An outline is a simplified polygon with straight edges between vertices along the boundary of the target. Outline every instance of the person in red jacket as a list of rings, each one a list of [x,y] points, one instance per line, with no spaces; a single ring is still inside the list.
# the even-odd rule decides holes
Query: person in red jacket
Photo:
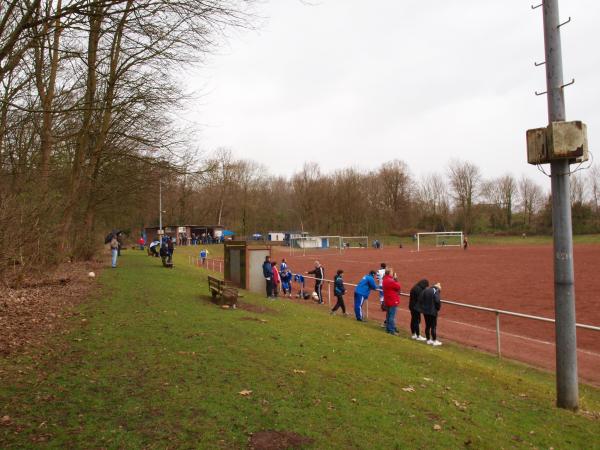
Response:
[[[397,274],[390,268],[386,268],[382,283],[384,303],[387,308],[386,325],[386,332],[393,335],[396,335],[395,317],[397,308],[400,302],[400,298],[401,286],[397,279]]]
[[[276,261],[272,261],[274,262],[271,262],[272,270],[272,290],[272,294],[274,298],[277,297],[280,289],[281,279],[279,271],[277,267]]]

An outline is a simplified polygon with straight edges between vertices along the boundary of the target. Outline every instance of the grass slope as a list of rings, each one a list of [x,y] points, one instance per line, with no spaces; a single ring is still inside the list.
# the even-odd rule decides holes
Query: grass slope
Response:
[[[186,265],[187,257],[180,256],[173,271],[161,268],[158,260],[130,250],[120,259],[120,268],[103,272],[101,294],[84,307],[68,335],[54,338],[42,355],[2,359],[0,391],[0,417],[9,415],[0,424],[0,448],[20,448],[41,445],[56,448],[245,448],[250,433],[265,430],[290,430],[314,439],[313,448],[359,448],[382,449],[405,448],[599,448],[600,421],[596,413],[582,412],[576,414],[553,408],[554,384],[551,375],[450,344],[435,349],[407,339],[385,335],[375,323],[361,324],[348,318],[329,316],[324,308],[247,296],[242,301],[256,310],[222,310],[199,297],[206,294],[205,271]],[[582,407],[589,411],[600,411],[600,392],[594,388],[582,387]],[[253,391],[248,397],[238,394],[245,389]]]

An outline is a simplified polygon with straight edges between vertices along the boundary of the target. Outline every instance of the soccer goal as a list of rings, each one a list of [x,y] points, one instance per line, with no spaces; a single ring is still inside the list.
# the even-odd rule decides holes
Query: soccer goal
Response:
[[[461,247],[463,243],[463,231],[453,231],[451,232],[429,232],[417,233],[417,252],[424,248],[431,247]]]
[[[342,244],[342,248],[346,249],[351,248],[369,248],[369,236],[341,236]]]
[[[325,250],[332,249],[341,251],[342,247],[342,236],[302,236],[300,237],[295,237],[290,239],[290,254],[294,254],[299,251],[306,255],[306,250]]]

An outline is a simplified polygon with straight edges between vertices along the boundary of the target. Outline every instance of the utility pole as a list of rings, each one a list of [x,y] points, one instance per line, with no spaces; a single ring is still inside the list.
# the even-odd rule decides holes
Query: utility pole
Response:
[[[159,228],[161,231],[163,227],[162,224],[162,181],[159,177]]]
[[[556,159],[551,161],[552,218],[553,228],[555,312],[557,407],[573,410],[578,409],[578,380],[574,277],[572,227],[570,196],[570,163],[568,159]],[[543,0],[543,8],[548,117],[549,123],[566,121],[560,28],[558,0]]]

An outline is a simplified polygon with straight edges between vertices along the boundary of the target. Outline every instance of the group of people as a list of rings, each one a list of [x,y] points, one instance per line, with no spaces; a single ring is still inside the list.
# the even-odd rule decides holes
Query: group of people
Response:
[[[269,256],[267,256],[263,264],[263,275],[266,281],[266,292],[267,298],[274,299],[278,297],[281,292],[284,297],[292,298],[292,284],[293,274],[286,262],[285,258],[283,258],[278,269],[276,261],[271,261]]]
[[[363,314],[363,304],[369,297],[372,291],[378,291],[382,310],[386,311],[386,318],[383,325],[387,333],[397,336],[396,319],[397,308],[400,304],[401,288],[397,273],[382,262],[378,271],[372,270],[361,279],[354,289],[354,312],[357,321],[365,321]],[[428,279],[422,279],[413,286],[410,292],[409,300],[411,339],[419,341],[424,341],[431,346],[439,346],[443,344],[437,339],[437,319],[441,306],[441,286],[440,282],[430,285]],[[280,267],[267,256],[263,265],[263,274],[266,281],[266,289],[267,297],[272,299],[277,297],[280,290],[291,299],[291,279],[302,283],[298,297],[311,298],[303,294],[304,278],[302,274],[293,274],[286,262],[285,257],[281,262]],[[343,277],[344,271],[339,269],[334,277],[334,294],[337,300],[330,313],[335,316],[339,308],[346,317],[347,315],[344,297],[346,290]],[[325,270],[319,261],[315,261],[314,269],[304,273],[315,277],[315,287],[311,297],[320,304],[323,304],[322,288],[325,277]],[[425,338],[421,334],[421,315],[425,321]]]

